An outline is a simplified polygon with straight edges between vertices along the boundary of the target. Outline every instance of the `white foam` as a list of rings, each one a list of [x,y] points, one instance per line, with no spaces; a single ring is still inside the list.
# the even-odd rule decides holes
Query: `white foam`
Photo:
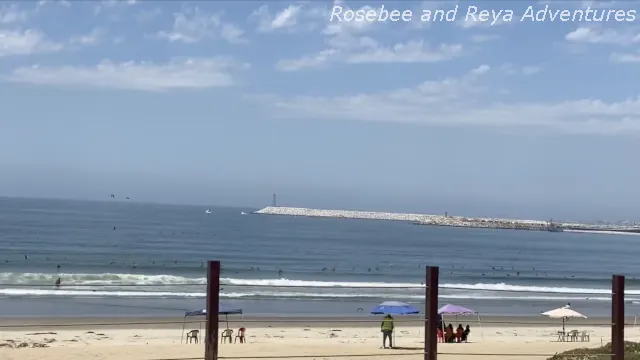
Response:
[[[594,234],[613,235],[619,235],[636,236],[640,236],[640,233],[630,232],[617,231],[597,230],[580,230],[568,229],[564,229],[565,232],[584,233]]]
[[[294,280],[290,280],[285,278],[275,279],[245,279],[223,278],[222,277],[221,282],[231,285],[240,285],[247,286],[251,285],[258,286],[272,286],[295,287],[333,287],[356,288],[360,287],[375,288],[405,288],[409,287],[414,288],[419,288],[424,287],[419,284],[411,283],[395,283],[373,282],[342,282],[320,281]]]
[[[78,273],[63,273],[59,274],[51,273],[0,273],[0,283],[5,284],[53,284],[59,276],[62,280],[64,285],[97,285],[101,284],[112,285],[155,285],[190,284],[204,284],[208,283],[206,278],[192,278],[170,275],[123,274],[115,273],[100,273],[96,274]]]
[[[340,282],[312,281],[281,279],[264,279],[260,280],[246,279],[237,279],[229,278],[220,280],[231,285],[240,285],[247,286],[254,285],[258,286],[309,287],[333,287],[356,288],[421,288],[425,286],[413,283],[392,283],[370,282]],[[607,289],[587,288],[553,287],[527,286],[519,285],[509,285],[504,283],[490,284],[485,283],[469,284],[461,284],[457,283],[449,284],[440,284],[440,288],[449,289],[492,291],[504,291],[540,293],[581,294],[611,294],[611,290]],[[640,290],[625,290],[626,294],[640,295]]]
[[[156,291],[152,292],[146,291],[104,291],[49,289],[17,289],[0,289],[0,296],[32,296],[36,297],[47,296],[92,297],[123,297],[146,298],[205,298],[206,294],[202,292],[166,292]],[[248,298],[300,299],[353,299],[357,298],[366,299],[407,299],[424,300],[424,295],[411,294],[357,293],[348,294],[344,293],[325,293],[262,291],[255,291],[251,292],[224,292],[220,293],[220,298],[233,298],[237,299]],[[610,297],[599,297],[571,296],[567,297],[559,296],[502,296],[480,295],[472,294],[449,295],[441,294],[439,298],[452,299],[506,300],[524,301],[539,300],[577,300],[610,301]],[[639,299],[626,299],[635,303]]]
[[[0,286],[0,295],[13,296],[40,296],[51,295],[84,296],[161,297],[199,297],[204,296],[204,286],[207,282],[206,278],[192,278],[170,275],[123,274],[111,273],[89,274],[5,273],[0,273],[0,283],[7,286]],[[353,298],[357,297],[396,298],[423,298],[422,285],[414,283],[354,282],[298,280],[284,278],[276,279],[252,279],[222,278],[223,297],[246,297],[267,296],[290,297],[336,297]],[[502,283],[478,283],[474,284],[446,283],[441,285],[441,297],[459,298],[514,299],[556,299],[609,298],[602,295],[612,294],[609,288],[546,287],[542,286],[513,285]],[[59,275],[62,279],[63,288],[59,289],[52,288],[54,283]],[[626,295],[640,295],[640,290],[626,289]],[[332,289],[326,292],[314,290],[318,288]],[[184,284],[196,284],[199,286],[188,286]],[[10,287],[12,283],[19,287]],[[110,285],[102,288],[101,284]]]
[[[66,296],[89,297],[196,297],[206,297],[206,293],[199,293],[195,292],[191,293],[185,292],[167,292],[145,291],[99,291],[85,290],[39,289],[9,288],[11,289],[0,289],[0,295],[11,296]]]
[[[397,299],[407,299],[424,300],[424,294],[420,295],[414,294],[410,295],[402,294],[377,294],[365,293],[361,294],[327,293],[311,293],[289,292],[253,292],[237,293],[222,293],[220,297],[237,298],[260,297],[304,298],[369,298],[376,299],[380,298]],[[493,300],[515,300],[519,301],[526,300],[582,300],[605,301],[611,301],[610,297],[564,296],[497,296],[470,294],[464,295],[453,295],[439,294],[439,298],[452,299],[470,299]],[[636,299],[626,299],[632,301]]]

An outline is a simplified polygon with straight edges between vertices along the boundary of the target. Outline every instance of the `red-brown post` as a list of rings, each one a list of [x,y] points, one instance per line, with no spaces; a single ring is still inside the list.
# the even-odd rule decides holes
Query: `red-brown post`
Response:
[[[621,275],[613,275],[612,282],[612,342],[611,340],[613,357],[612,360],[624,360],[624,332],[625,320],[624,297],[625,277]]]
[[[425,351],[424,360],[437,360],[437,322],[439,275],[439,268],[430,266],[426,270],[426,302],[425,306],[426,308],[425,337]]]
[[[218,360],[218,346],[219,316],[219,299],[220,277],[220,271],[221,267],[219,261],[208,261],[208,280],[207,284],[206,323],[205,350],[205,360]]]

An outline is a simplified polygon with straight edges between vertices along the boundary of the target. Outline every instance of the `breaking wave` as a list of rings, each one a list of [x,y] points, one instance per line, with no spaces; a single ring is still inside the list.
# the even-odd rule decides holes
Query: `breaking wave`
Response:
[[[125,274],[110,273],[88,274],[0,273],[0,296],[53,296],[90,297],[155,297],[198,298],[205,297],[206,278],[194,278],[171,275]],[[355,282],[342,282],[282,279],[255,279],[221,278],[221,298],[289,299],[424,299],[424,285],[413,283]],[[513,285],[502,283],[478,283],[474,284],[452,283],[441,284],[440,297],[452,299],[469,299],[506,300],[511,299],[520,301],[535,300],[577,300],[586,299],[598,301],[610,301],[611,290],[604,288],[578,288],[562,286],[556,287]],[[58,289],[52,286],[59,275],[62,279],[62,288]],[[640,295],[640,290],[626,290],[627,295]],[[640,299],[627,299],[631,301],[640,301]],[[319,292],[318,288],[325,288]]]

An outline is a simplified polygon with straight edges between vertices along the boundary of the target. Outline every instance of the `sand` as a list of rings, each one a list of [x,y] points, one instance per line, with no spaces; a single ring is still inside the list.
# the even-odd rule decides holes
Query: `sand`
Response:
[[[66,319],[39,320],[33,320],[6,320],[0,322],[0,360],[87,360],[142,360],[203,359],[204,344],[181,344],[181,324],[174,319],[85,319],[81,321]],[[312,359],[422,359],[424,331],[418,322],[396,322],[396,349],[382,349],[379,321],[351,323],[343,321],[332,324],[327,319],[315,323],[313,319],[295,320],[281,318],[268,320],[245,319],[243,324],[247,329],[247,343],[220,344],[220,359],[294,358],[297,354]],[[561,326],[541,323],[537,317],[535,323],[504,319],[495,322],[489,321],[480,328],[474,322],[464,321],[472,326],[471,343],[455,344],[438,344],[439,359],[451,360],[462,358],[465,353],[474,355],[467,358],[476,360],[497,359],[539,360],[547,358],[558,352],[579,347],[598,347],[610,340],[611,330],[605,320],[586,322],[573,322],[567,326],[567,330],[589,331],[590,342],[557,342],[557,333]],[[640,328],[626,327],[626,339],[640,341]],[[200,328],[198,323],[187,324],[187,330]],[[133,324],[151,321],[163,321],[155,325]],[[1,327],[23,323],[24,328]],[[75,326],[57,327],[51,325],[62,323]],[[86,324],[97,322],[110,325],[95,326]],[[241,324],[235,321],[230,327],[237,329]],[[519,322],[519,324],[506,324],[502,322]],[[221,329],[227,325],[221,322]],[[554,321],[546,319],[546,323]]]

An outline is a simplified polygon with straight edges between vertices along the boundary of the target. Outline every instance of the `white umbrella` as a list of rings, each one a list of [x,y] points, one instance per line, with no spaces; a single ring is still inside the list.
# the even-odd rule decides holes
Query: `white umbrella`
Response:
[[[562,307],[552,310],[546,312],[542,312],[541,315],[547,316],[551,318],[562,318],[563,332],[565,331],[565,321],[569,318],[587,318],[587,317],[570,308],[570,305],[566,305]]]

